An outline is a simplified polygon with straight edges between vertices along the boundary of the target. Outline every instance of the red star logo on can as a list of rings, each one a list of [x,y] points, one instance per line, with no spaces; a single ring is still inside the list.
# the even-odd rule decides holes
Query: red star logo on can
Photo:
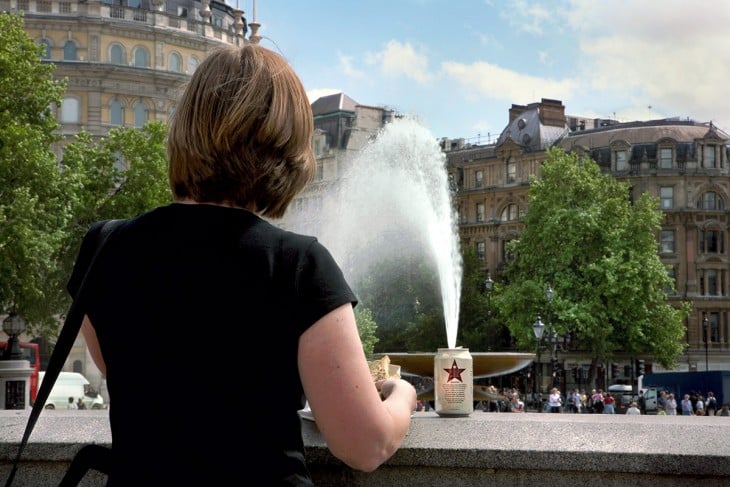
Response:
[[[457,364],[456,360],[454,360],[450,369],[442,369],[449,373],[447,381],[448,383],[452,380],[457,380],[463,382],[461,377],[461,373],[466,369],[462,368],[459,368]]]

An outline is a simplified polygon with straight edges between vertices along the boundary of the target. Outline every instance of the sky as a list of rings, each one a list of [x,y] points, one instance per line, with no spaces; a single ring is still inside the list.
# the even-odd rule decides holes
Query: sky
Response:
[[[512,0],[312,0],[228,0],[230,5],[243,9],[247,21],[260,23],[261,45],[281,53],[297,71],[312,102],[321,96],[342,92],[360,104],[387,107],[418,120],[438,138],[463,138],[470,143],[493,143],[507,124],[509,108],[514,104],[525,105],[545,98],[562,100],[567,115],[613,119],[624,122],[672,117],[712,123],[730,133],[730,0],[560,0],[538,1]]]

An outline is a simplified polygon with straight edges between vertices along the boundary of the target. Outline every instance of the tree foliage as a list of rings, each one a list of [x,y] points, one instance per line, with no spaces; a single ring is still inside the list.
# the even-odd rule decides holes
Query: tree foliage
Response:
[[[69,210],[62,205],[62,188],[55,157],[49,146],[57,139],[53,132],[58,128],[52,108],[60,106],[65,83],[53,79],[53,66],[41,62],[42,47],[34,43],[24,31],[22,17],[7,13],[0,13],[0,313],[18,312],[29,322],[50,323],[53,319],[48,310],[50,276],[55,272],[55,257],[58,246],[64,237],[64,229],[70,217]]]
[[[596,163],[554,148],[549,150],[542,168],[542,178],[531,183],[524,233],[508,247],[512,258],[505,270],[506,285],[496,289],[494,300],[513,336],[522,348],[532,349],[535,339],[530,326],[541,313],[545,322],[549,321],[560,336],[570,336],[574,345],[599,361],[610,359],[618,351],[629,354],[651,353],[658,362],[669,368],[684,349],[684,321],[689,311],[688,303],[676,308],[669,303],[666,292],[674,285],[659,258],[655,234],[659,230],[662,216],[657,199],[646,193],[631,204],[628,185],[601,173]],[[555,296],[551,304],[546,301],[545,290],[549,284],[555,289]]]
[[[371,310],[363,306],[356,306],[354,312],[358,331],[365,355],[368,356],[373,355],[375,344],[379,341],[376,335],[377,325],[373,318]]]

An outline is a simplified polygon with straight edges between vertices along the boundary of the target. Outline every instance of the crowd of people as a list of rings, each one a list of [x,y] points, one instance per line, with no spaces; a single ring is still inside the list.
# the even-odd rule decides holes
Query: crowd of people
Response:
[[[616,414],[618,410],[616,395],[610,392],[606,392],[601,389],[592,389],[589,394],[585,389],[573,389],[563,396],[559,389],[553,387],[545,400],[532,394],[526,396],[524,402],[518,388],[505,388],[499,391],[493,386],[489,386],[489,391],[503,398],[475,402],[475,410],[480,409],[485,412],[525,412],[525,402],[535,408],[541,408],[543,412],[556,413],[591,414]],[[671,393],[667,391],[662,391],[657,398],[657,415],[730,416],[730,408],[727,403],[719,405],[713,392],[709,390],[705,396],[698,392],[686,394],[679,400]],[[639,394],[637,398],[633,399],[624,406],[628,415],[645,415],[647,412],[643,394]],[[418,410],[429,410],[424,407]]]

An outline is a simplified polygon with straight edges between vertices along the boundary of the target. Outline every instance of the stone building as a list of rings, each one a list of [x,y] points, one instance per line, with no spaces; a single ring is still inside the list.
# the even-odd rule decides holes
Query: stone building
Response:
[[[73,135],[83,129],[95,136],[105,135],[113,127],[141,127],[145,122],[155,120],[166,121],[174,109],[177,91],[209,51],[222,44],[237,45],[258,41],[258,23],[247,24],[242,11],[220,2],[208,0],[97,0],[75,1],[41,0],[0,0],[0,10],[23,14],[26,32],[46,49],[42,58],[55,65],[55,77],[69,79],[62,105],[56,108],[63,136]]]
[[[727,245],[728,212],[726,208],[730,192],[729,166],[730,136],[712,124],[675,119],[625,123],[602,119],[590,119],[566,116],[562,101],[544,99],[528,105],[513,105],[509,111],[509,121],[496,143],[489,145],[465,145],[444,139],[441,144],[447,155],[449,173],[455,193],[462,245],[473,246],[483,263],[485,274],[498,279],[505,262],[505,244],[520,235],[530,177],[538,176],[547,149],[555,145],[595,160],[604,171],[629,184],[634,198],[646,191],[660,198],[664,219],[657,246],[662,261],[667,264],[676,283],[676,292],[669,301],[690,301],[693,310],[686,322],[687,353],[680,360],[680,370],[705,370],[706,358],[711,370],[730,369],[730,278],[728,274],[729,255]],[[589,357],[574,357],[569,350],[559,355],[561,369],[589,364]],[[629,379],[630,357],[619,357],[620,380]],[[660,371],[649,356],[635,358],[644,359],[646,372]]]

